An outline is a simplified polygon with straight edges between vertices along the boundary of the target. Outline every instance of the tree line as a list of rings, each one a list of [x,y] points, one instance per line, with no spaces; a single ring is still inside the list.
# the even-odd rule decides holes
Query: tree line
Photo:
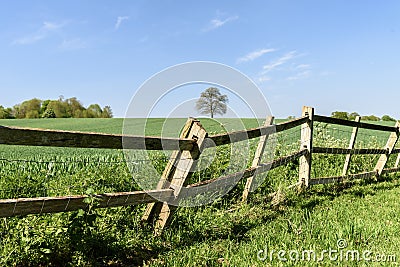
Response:
[[[332,112],[331,117],[336,118],[349,120],[353,120],[358,116],[360,116],[357,112],[347,113],[349,112],[338,111],[334,111],[336,112]],[[374,115],[371,115],[367,116],[362,116],[361,115],[361,120],[374,121],[396,121],[396,119],[391,117],[388,115],[383,115],[381,118]]]
[[[110,106],[106,106],[102,109],[99,104],[91,104],[86,109],[76,97],[66,99],[62,96],[57,100],[42,100],[35,98],[25,101],[10,108],[11,107],[6,108],[0,105],[0,119],[16,119],[47,118],[112,118],[113,116],[112,111]]]

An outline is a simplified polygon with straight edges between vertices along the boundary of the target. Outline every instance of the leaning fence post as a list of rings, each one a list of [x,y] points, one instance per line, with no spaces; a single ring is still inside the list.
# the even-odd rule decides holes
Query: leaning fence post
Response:
[[[262,135],[260,138],[251,167],[257,167],[260,163],[262,159],[267,141],[268,139],[268,135]],[[249,193],[253,190],[252,185],[253,187],[253,181],[256,177],[256,172],[255,174],[247,179],[244,191],[243,190],[242,201],[246,201]],[[268,116],[265,121],[264,126],[267,126],[272,125],[274,118],[273,116]]]
[[[190,119],[185,126],[185,131],[181,134],[187,138],[196,139],[196,144],[191,151],[181,151],[174,153],[163,174],[164,181],[160,181],[159,186],[173,188],[175,198],[179,200],[179,195],[188,178],[191,176],[195,168],[202,149],[203,142],[207,137],[207,133],[198,120]],[[147,207],[145,214],[142,219],[149,221],[155,219],[155,227],[154,231],[155,235],[159,235],[167,224],[169,223],[172,215],[176,208],[174,205],[170,205],[166,202],[161,203],[155,203]]]
[[[358,132],[359,127],[357,126],[355,127],[353,127],[353,129],[350,141],[348,148],[351,149],[353,149],[355,145],[356,139]],[[346,157],[342,173],[342,176],[346,176],[347,174],[351,159],[351,153],[350,153],[346,155]],[[356,115],[355,122],[360,122],[361,117]]]
[[[302,112],[302,116],[308,116],[309,120],[301,125],[301,141],[300,150],[306,149],[308,153],[300,157],[299,170],[299,181],[300,187],[308,187],[311,174],[312,149],[313,130],[313,126],[314,108],[305,106],[303,106]]]
[[[395,147],[399,137],[399,132],[400,122],[396,122],[395,128],[396,126],[397,128],[397,130],[396,131],[391,133],[388,140],[386,145],[385,148],[387,151],[387,153],[381,155],[379,159],[375,168],[378,178],[382,173],[388,160],[390,155]]]
[[[177,150],[173,151],[168,162],[166,167],[163,172],[162,176],[156,188],[157,189],[165,189],[169,188],[169,185],[173,177],[174,172],[176,167],[176,164],[179,159],[181,155],[182,151]],[[151,221],[154,219],[156,212],[157,214],[161,211],[162,203],[155,202],[157,203],[150,203],[148,204],[142,217],[142,221]],[[195,120],[193,118],[189,118],[186,122],[184,126],[180,135],[180,138],[187,138],[190,130]]]

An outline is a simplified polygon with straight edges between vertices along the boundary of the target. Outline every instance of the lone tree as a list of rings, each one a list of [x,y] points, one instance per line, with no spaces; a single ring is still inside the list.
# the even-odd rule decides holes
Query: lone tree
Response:
[[[222,95],[219,90],[220,89],[213,87],[211,87],[202,92],[200,97],[196,103],[196,109],[202,113],[200,114],[209,114],[212,119],[216,113],[222,115],[226,113],[227,109],[226,103],[228,103],[228,98],[226,95]]]

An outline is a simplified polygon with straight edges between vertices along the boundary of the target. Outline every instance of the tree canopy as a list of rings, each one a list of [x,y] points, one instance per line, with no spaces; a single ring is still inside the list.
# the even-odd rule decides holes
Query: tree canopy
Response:
[[[331,117],[336,118],[349,120],[353,120],[357,117],[355,116],[360,116],[358,113],[354,112],[350,113],[341,111],[334,111],[336,112],[332,112]],[[395,121],[397,120],[393,118],[388,115],[385,115],[380,118],[374,115],[370,115],[366,116],[361,116],[362,121],[363,120],[372,121]]]
[[[222,115],[226,113],[227,109],[226,103],[228,103],[228,98],[226,95],[222,95],[219,90],[219,89],[214,87],[210,87],[203,92],[201,93],[200,97],[196,103],[196,109],[202,113],[200,114],[209,114],[212,119],[216,113]]]
[[[86,109],[76,97],[65,99],[61,95],[58,100],[42,100],[35,98],[25,101],[10,108],[5,108],[0,105],[0,119],[10,119],[14,118],[18,119],[27,118],[112,118],[113,116],[112,111],[110,106],[106,106],[102,108],[97,104],[91,104]]]

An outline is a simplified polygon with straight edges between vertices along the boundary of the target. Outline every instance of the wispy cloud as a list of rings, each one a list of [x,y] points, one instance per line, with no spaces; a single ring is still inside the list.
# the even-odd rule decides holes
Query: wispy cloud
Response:
[[[259,83],[264,83],[262,82],[270,81],[271,79],[271,77],[264,75],[262,75],[256,78]]]
[[[65,23],[57,24],[58,23],[48,22],[43,22],[43,24],[42,29],[45,30],[49,31],[54,30],[60,29],[60,28],[64,27]]]
[[[119,16],[118,15],[117,20],[115,24],[115,30],[118,30],[120,27],[123,21],[128,20],[129,20],[129,16]]]
[[[295,65],[295,69],[307,69],[311,67],[311,65],[307,64],[300,64],[296,66]]]
[[[292,71],[296,73],[295,74],[291,76],[288,77],[287,80],[297,80],[306,78],[310,77],[312,73],[311,66],[310,64],[296,64],[292,69]]]
[[[87,43],[82,40],[83,39],[77,38],[73,38],[75,39],[71,39],[63,40],[63,42],[59,45],[59,49],[66,51],[67,50],[75,50],[82,49],[87,47]]]
[[[284,55],[276,60],[271,62],[268,64],[263,66],[263,69],[262,74],[265,74],[271,71],[284,64],[295,57],[297,53],[296,51],[292,51],[290,52],[289,52]]]
[[[27,35],[23,37],[17,39],[12,42],[12,44],[17,45],[26,45],[33,44],[37,42],[46,38],[50,33],[58,30],[65,26],[65,23],[58,24],[58,23],[49,22],[45,21],[40,28],[33,33]]]
[[[229,22],[235,21],[235,20],[239,19],[239,16],[230,16],[230,17],[223,19],[219,18],[215,18],[210,20],[209,25],[202,31],[209,31],[214,30],[221,27]]]
[[[237,63],[248,62],[248,61],[252,61],[262,56],[267,53],[270,53],[276,51],[276,49],[271,48],[269,49],[262,49],[251,52],[244,56],[237,59]]]
[[[311,75],[311,70],[304,70],[306,71],[302,71],[294,75],[287,78],[287,80],[297,80],[307,78]]]
[[[274,60],[263,66],[261,71],[258,74],[255,79],[259,83],[261,83],[272,80],[273,76],[271,76],[271,72],[279,70],[280,71],[287,74],[286,80],[290,81],[308,78],[312,75],[312,67],[310,64],[298,63],[294,59],[305,55],[301,54],[294,50],[284,54],[280,57]],[[282,75],[278,75],[278,77],[282,77]],[[289,62],[293,62],[290,65]]]

